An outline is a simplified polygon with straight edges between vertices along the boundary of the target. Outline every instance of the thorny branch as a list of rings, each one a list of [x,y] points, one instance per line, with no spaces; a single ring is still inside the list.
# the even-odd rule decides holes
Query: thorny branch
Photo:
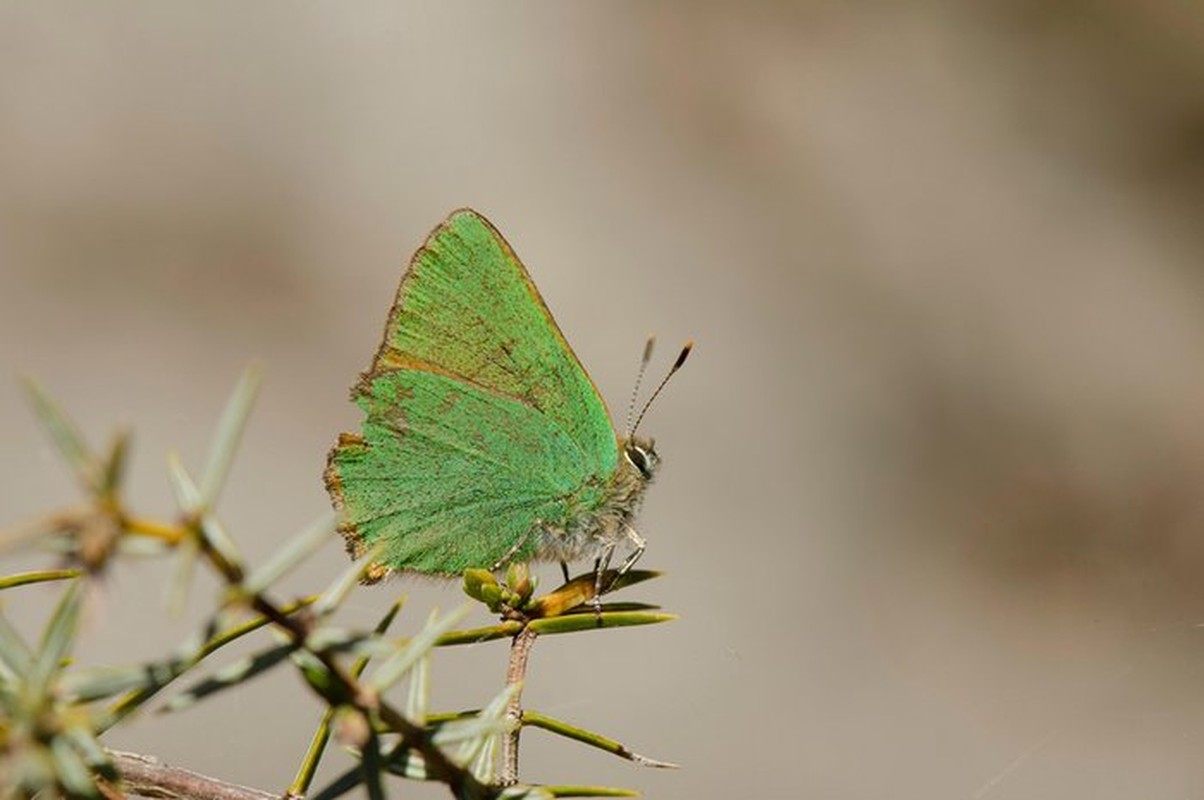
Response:
[[[502,764],[499,780],[499,785],[508,786],[518,782],[518,763],[522,716],[521,699],[522,684],[525,678],[530,651],[538,634],[531,627],[525,627],[512,640],[506,678],[506,687],[516,687],[507,707],[506,716],[513,726],[505,735],[502,741]]]
[[[225,782],[180,768],[168,765],[151,756],[119,751],[108,751],[122,779],[121,789],[127,794],[141,797],[198,800],[279,800],[279,795],[256,789]]]

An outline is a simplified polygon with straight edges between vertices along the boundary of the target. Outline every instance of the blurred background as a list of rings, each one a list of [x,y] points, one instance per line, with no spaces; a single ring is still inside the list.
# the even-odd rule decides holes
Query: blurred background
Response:
[[[880,3],[145,3],[2,3],[0,11],[0,525],[30,518],[77,500],[73,483],[29,413],[15,376],[38,375],[99,445],[118,424],[137,431],[130,500],[144,514],[172,513],[164,456],[173,448],[197,471],[225,397],[248,362],[263,364],[267,378],[220,514],[251,559],[262,558],[329,507],[320,476],[328,446],[360,422],[346,391],[370,359],[403,266],[429,230],[453,207],[476,206],[508,236],[613,409],[625,405],[646,334],[661,335],[660,373],[680,340],[697,338],[697,352],[645,422],[665,461],[640,523],[649,545],[643,564],[670,574],[632,593],[683,615],[675,625],[542,640],[534,652],[526,702],[685,768],[651,772],[533,731],[523,737],[525,778],[636,787],[650,797],[1179,798],[1204,794],[1204,236],[1204,7],[1190,0],[932,2]],[[110,743],[272,791],[287,786],[319,711],[299,680],[278,676],[180,715],[144,716]],[[117,570],[80,658],[108,663],[164,656],[185,638],[216,589],[202,581],[185,620],[164,615],[164,566],[154,563]],[[478,706],[502,685],[506,649],[497,644],[439,654],[435,698],[442,708]],[[399,591],[411,592],[402,631],[462,599],[455,585],[400,581],[353,597],[350,624],[371,623]],[[56,591],[42,586],[6,596],[6,613],[36,632]],[[290,583],[300,592],[323,586],[346,562],[335,541]]]

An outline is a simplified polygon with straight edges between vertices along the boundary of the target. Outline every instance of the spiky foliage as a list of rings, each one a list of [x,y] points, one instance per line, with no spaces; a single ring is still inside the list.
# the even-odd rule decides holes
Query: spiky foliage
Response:
[[[124,503],[123,490],[129,435],[120,432],[102,455],[94,453],[75,424],[37,383],[26,382],[34,410],[85,492],[85,503],[0,533],[0,554],[20,548],[42,547],[68,563],[0,578],[0,591],[55,580],[65,587],[37,642],[27,642],[0,613],[0,797],[114,798],[124,793],[189,797],[210,794],[219,781],[159,765],[152,757],[107,751],[103,736],[168,691],[174,691],[159,708],[176,713],[264,674],[298,670],[317,698],[320,721],[285,796],[333,798],[362,785],[372,799],[385,796],[385,781],[401,778],[442,781],[457,798],[628,796],[632,791],[604,787],[519,784],[516,742],[524,726],[537,727],[647,766],[673,766],[637,755],[617,741],[521,707],[520,698],[527,654],[536,636],[661,622],[673,618],[641,603],[591,603],[596,586],[618,589],[657,576],[652,572],[580,577],[541,597],[524,565],[514,565],[502,584],[489,572],[471,571],[465,575],[464,592],[502,619],[492,626],[458,629],[472,604],[443,615],[432,614],[413,636],[392,639],[387,632],[402,607],[396,603],[372,631],[345,630],[332,624],[332,615],[358,586],[374,553],[349,566],[318,594],[283,603],[275,598],[279,581],[334,535],[333,519],[319,519],[260,565],[250,565],[214,513],[260,382],[257,370],[249,370],[238,384],[222,416],[200,480],[195,481],[174,453],[167,462],[180,513],[170,520],[138,516]],[[118,558],[149,552],[163,556],[173,593],[167,605],[182,605],[197,570],[211,571],[223,584],[204,625],[160,660],[117,667],[91,667],[70,661],[84,605],[96,579]],[[505,686],[478,710],[440,713],[427,708],[436,648],[498,639],[512,641]],[[332,735],[352,753],[353,762],[329,784],[313,792],[312,781]],[[210,670],[209,658],[226,645],[265,629],[275,634],[250,655]],[[278,794],[220,784],[225,796],[257,800]],[[199,674],[186,690],[174,690],[177,680]]]

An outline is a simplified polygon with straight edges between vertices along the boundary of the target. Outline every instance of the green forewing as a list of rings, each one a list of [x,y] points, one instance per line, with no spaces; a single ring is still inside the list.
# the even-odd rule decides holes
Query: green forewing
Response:
[[[377,358],[354,392],[366,416],[362,437],[344,436],[331,453],[326,481],[343,515],[342,526],[356,551],[382,540],[387,543],[378,565],[387,568],[456,575],[467,567],[490,567],[504,558],[536,558],[542,529],[565,529],[579,513],[595,509],[602,499],[602,483],[614,472],[618,456],[615,434],[603,402],[558,329],[517,257],[495,229],[474,211],[458,211],[432,233],[403,278]]]
[[[387,326],[384,341],[373,365],[374,370],[417,361],[529,404],[563,429],[580,446],[593,474],[609,474],[618,461],[615,434],[603,401],[558,328],[517,256],[489,222],[472,210],[455,211],[416,254],[400,286]]]

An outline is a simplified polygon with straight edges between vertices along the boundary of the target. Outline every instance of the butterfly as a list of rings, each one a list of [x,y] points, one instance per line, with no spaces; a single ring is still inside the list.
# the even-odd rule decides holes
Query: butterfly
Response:
[[[354,559],[372,551],[373,557],[363,576],[372,583],[399,571],[456,577],[469,568],[496,570],[513,561],[559,560],[567,576],[566,562],[592,556],[596,575],[608,566],[616,548],[625,544],[632,548],[619,573],[628,570],[646,545],[631,523],[660,463],[652,439],[634,435],[643,413],[624,435],[617,435],[604,401],[563,336],[522,263],[500,233],[478,212],[461,208],[433,230],[404,273],[377,354],[350,393],[364,414],[361,434],[341,434],[329,455],[324,479],[339,517],[339,528]],[[652,398],[684,362],[693,344],[689,342]],[[652,354],[650,338],[640,374]]]

